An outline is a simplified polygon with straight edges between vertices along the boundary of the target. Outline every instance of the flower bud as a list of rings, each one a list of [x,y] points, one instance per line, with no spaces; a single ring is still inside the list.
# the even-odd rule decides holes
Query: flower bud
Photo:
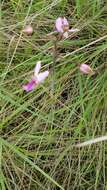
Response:
[[[33,30],[32,26],[28,25],[26,26],[25,26],[24,30],[22,31],[28,35],[32,35],[33,31]]]
[[[94,73],[94,72],[90,66],[86,64],[81,64],[80,67],[80,71],[84,74],[89,74],[93,75]]]

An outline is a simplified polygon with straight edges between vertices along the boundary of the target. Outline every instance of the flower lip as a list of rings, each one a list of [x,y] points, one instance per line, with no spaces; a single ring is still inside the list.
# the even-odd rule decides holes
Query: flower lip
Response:
[[[33,90],[35,86],[37,83],[38,82],[34,79],[33,78],[30,82],[25,85],[22,86],[23,89],[28,92]]]

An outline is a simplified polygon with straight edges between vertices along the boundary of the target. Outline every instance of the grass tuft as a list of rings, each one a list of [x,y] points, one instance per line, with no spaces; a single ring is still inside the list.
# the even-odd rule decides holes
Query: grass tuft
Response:
[[[106,124],[107,102],[106,104],[107,90],[107,60],[106,56],[107,42],[107,23],[106,19],[107,5],[106,1],[96,0],[77,0],[73,1],[61,0],[35,0],[11,0],[7,1],[2,0],[0,8],[0,109],[0,190],[10,190],[14,189],[23,190],[48,190],[87,190],[103,190],[107,188],[106,177],[106,162],[107,158],[106,154],[107,150],[106,145]],[[54,49],[54,35],[51,35],[55,28],[55,19],[60,16],[64,16],[69,20],[70,28],[79,28],[80,32],[70,34],[69,38],[57,42],[57,50]],[[22,85],[29,81],[32,75],[35,65],[38,60],[42,60],[42,71],[49,69],[51,73],[44,83],[38,86],[35,90],[27,93],[22,90]],[[88,64],[95,70],[96,75],[90,76],[82,75],[79,70],[79,65],[83,63]],[[31,24],[35,32],[30,36],[23,34],[22,30],[26,24]]]

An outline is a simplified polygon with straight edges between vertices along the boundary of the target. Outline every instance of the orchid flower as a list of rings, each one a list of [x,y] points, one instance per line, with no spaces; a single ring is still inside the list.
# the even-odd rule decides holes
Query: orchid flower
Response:
[[[56,27],[57,32],[61,33],[64,38],[68,38],[69,34],[69,32],[77,32],[80,30],[78,29],[72,29],[74,28],[70,29],[69,30],[69,25],[68,20],[64,17],[60,17],[56,19],[55,27]]]
[[[84,74],[89,74],[93,75],[94,73],[94,72],[90,66],[86,64],[81,64],[80,67],[80,71]]]
[[[28,92],[33,90],[37,85],[43,82],[44,82],[45,78],[47,78],[49,74],[49,71],[40,72],[39,74],[39,72],[41,68],[41,61],[38,61],[35,67],[34,72],[34,76],[33,76],[31,81],[25,85],[23,85],[23,89]]]

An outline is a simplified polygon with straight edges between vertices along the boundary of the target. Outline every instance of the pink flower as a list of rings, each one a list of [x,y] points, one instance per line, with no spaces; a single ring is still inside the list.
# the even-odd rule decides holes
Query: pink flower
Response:
[[[31,25],[28,25],[24,27],[26,28],[22,29],[24,30],[22,31],[28,35],[32,35],[33,31],[33,29]]]
[[[56,19],[55,25],[57,32],[62,33],[62,34],[64,38],[68,38],[69,31],[70,32],[76,32],[80,30],[78,29],[72,29],[74,28],[70,29],[69,30],[69,25],[68,20],[64,17],[60,17]]]
[[[28,92],[33,90],[34,89],[36,84],[37,84],[35,80],[33,78],[30,82],[25,85],[23,85],[23,89]]]
[[[44,82],[45,78],[47,78],[49,74],[49,71],[46,71],[39,73],[41,66],[41,61],[38,61],[35,67],[34,71],[34,75],[31,81],[25,85],[22,86],[24,90],[28,92],[33,90],[35,87],[37,85],[43,82]]]
[[[90,75],[94,74],[94,72],[90,66],[86,64],[81,64],[80,67],[80,71],[84,74],[92,74]]]
[[[63,33],[65,28],[69,29],[69,24],[66,18],[64,17],[60,17],[56,19],[56,24],[55,22],[56,29],[58,32]]]

